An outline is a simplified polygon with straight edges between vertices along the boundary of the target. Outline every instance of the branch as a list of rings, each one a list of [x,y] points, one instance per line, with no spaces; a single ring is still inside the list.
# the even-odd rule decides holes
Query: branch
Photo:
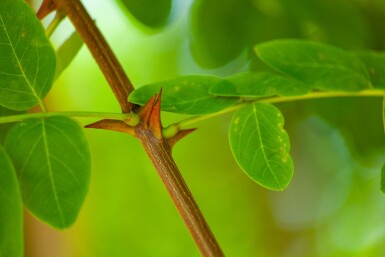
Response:
[[[196,244],[204,257],[225,257],[193,197],[184,180],[172,157],[171,150],[172,146],[179,140],[194,130],[179,130],[174,134],[166,139],[163,135],[160,117],[160,110],[161,92],[158,96],[153,96],[139,112],[139,123],[135,126],[130,126],[122,121],[104,120],[85,126],[88,128],[105,129],[122,132],[133,135],[139,139],[157,171],[182,218],[190,232]]]
[[[162,136],[162,127],[160,119],[160,112],[161,92],[158,97],[155,96],[149,100],[140,113],[141,122],[135,129],[135,136],[139,139],[157,171],[174,203],[182,218],[190,232],[198,247],[204,257],[225,257],[213,234],[206,222],[201,212],[172,157],[171,150],[171,145],[169,141]],[[189,130],[181,131],[174,136],[177,140],[190,132]]]
[[[126,100],[128,96],[134,89],[134,88],[119,62],[106,41],[90,16],[80,1],[81,0],[52,0],[55,4],[57,9],[61,11],[67,15],[83,39],[103,73],[121,107],[122,112],[126,113],[132,111],[134,106]]]
[[[144,148],[145,149],[169,193],[175,205],[192,236],[204,257],[225,257],[217,242],[214,236],[206,222],[183,178],[172,157],[170,148],[166,141],[157,139],[154,135],[151,130],[137,129],[136,131],[136,135],[141,141]]]
[[[86,126],[89,128],[106,129],[124,132],[135,136],[139,139],[158,172],[181,216],[193,237],[199,249],[204,257],[224,257],[224,255],[198,207],[194,199],[176,165],[171,154],[171,147],[177,141],[193,130],[183,130],[170,139],[164,139],[162,132],[162,127],[160,119],[160,95],[152,98],[145,107],[139,110],[132,104],[127,102],[127,98],[129,94],[133,89],[132,85],[109,46],[79,0],[44,0],[55,4],[58,10],[64,12],[70,19],[90,50],[109,83],[111,88],[120,104],[123,112],[133,112],[133,114],[139,112],[140,119],[137,124],[130,126],[130,123],[126,121],[105,119]]]

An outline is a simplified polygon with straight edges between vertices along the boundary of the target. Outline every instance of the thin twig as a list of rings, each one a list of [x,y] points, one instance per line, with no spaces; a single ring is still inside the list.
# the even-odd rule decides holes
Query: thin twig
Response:
[[[279,103],[292,102],[308,100],[317,99],[321,99],[357,97],[385,97],[385,91],[380,89],[367,89],[369,90],[355,91],[351,92],[347,91],[336,91],[314,92],[309,93],[304,95],[292,96],[275,96],[263,98],[258,98],[240,102],[240,103],[218,112],[201,116],[194,116],[170,125],[164,130],[172,129],[176,129],[177,130],[189,128],[192,124],[225,114],[233,112],[245,106],[259,102],[270,103],[274,104]]]
[[[129,113],[113,113],[91,112],[38,112],[36,113],[25,113],[13,115],[4,116],[0,116],[0,124],[7,123],[17,122],[33,118],[44,118],[56,116],[62,116],[82,118],[89,118],[110,119],[121,120],[123,121],[129,119],[130,119],[133,114]]]
[[[53,19],[49,25],[46,30],[46,33],[48,37],[51,37],[54,32],[63,20],[64,20],[65,16],[62,12],[58,11],[57,11],[54,18]]]

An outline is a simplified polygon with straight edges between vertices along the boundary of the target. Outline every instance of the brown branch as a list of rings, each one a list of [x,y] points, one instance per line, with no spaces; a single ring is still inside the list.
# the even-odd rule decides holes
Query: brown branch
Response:
[[[80,34],[90,50],[109,83],[111,88],[120,104],[123,112],[139,112],[140,122],[135,128],[122,121],[104,120],[88,125],[88,127],[114,130],[127,133],[136,136],[141,142],[144,148],[154,165],[181,216],[189,230],[199,249],[204,257],[225,257],[185,182],[172,157],[171,148],[174,143],[192,131],[193,130],[180,131],[173,137],[167,140],[163,137],[160,116],[160,102],[161,94],[150,99],[148,103],[140,110],[126,101],[129,94],[133,89],[132,85],[109,46],[81,3],[80,0],[44,0],[54,2],[59,11],[64,12],[70,19]]]
[[[106,41],[90,16],[80,1],[81,0],[52,0],[56,5],[56,7],[67,15],[81,36],[98,64],[110,86],[124,113],[130,112],[134,106],[126,100],[128,96],[134,89],[134,88],[119,62]]]
[[[176,134],[167,139],[163,137],[160,115],[160,111],[161,93],[152,97],[140,111],[139,116],[140,122],[136,127],[132,127],[122,121],[108,120],[102,120],[86,126],[88,128],[105,129],[123,132],[134,136],[139,139],[157,171],[182,218],[201,252],[204,257],[225,257],[192,195],[172,157],[171,149],[176,142],[193,131],[193,129],[176,131]]]
[[[164,139],[157,139],[151,130],[138,127],[136,130],[137,137],[141,140],[143,146],[153,163],[167,190],[191,234],[203,256],[208,257],[225,257],[208,225],[207,224],[199,208],[185,182],[172,157],[170,147]]]

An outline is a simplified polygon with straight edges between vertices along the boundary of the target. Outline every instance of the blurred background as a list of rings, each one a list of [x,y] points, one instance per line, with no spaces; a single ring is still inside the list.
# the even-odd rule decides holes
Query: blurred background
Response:
[[[385,196],[380,191],[380,171],[384,158],[385,143],[380,99],[349,99],[345,98],[296,102],[278,105],[284,114],[292,145],[291,150],[295,166],[295,174],[289,187],[284,192],[272,192],[254,183],[237,167],[230,150],[227,137],[230,114],[196,124],[199,129],[175,146],[174,156],[189,186],[226,255],[234,257],[266,256],[271,257],[342,257],[347,256],[374,257],[385,256]],[[112,47],[136,87],[183,74],[210,74],[226,76],[242,71],[267,69],[253,54],[252,48],[256,43],[279,38],[303,38],[331,44],[354,51],[385,50],[385,1],[381,0],[119,0],[82,0]],[[25,212],[25,229],[26,257],[199,257],[199,253],[154,169],[137,140],[129,136],[109,131],[85,130],[92,153],[92,175],[88,195],[76,223],[69,230],[57,231],[41,223]],[[119,108],[106,82],[85,46],[62,75],[47,98],[49,111],[78,111],[119,112]],[[57,48],[75,30],[66,19],[50,39]],[[164,125],[183,119],[183,116],[163,113]],[[90,119],[78,119],[83,126],[94,121]],[[42,1],[29,1],[36,10]],[[51,15],[42,22],[47,25],[53,16]]]

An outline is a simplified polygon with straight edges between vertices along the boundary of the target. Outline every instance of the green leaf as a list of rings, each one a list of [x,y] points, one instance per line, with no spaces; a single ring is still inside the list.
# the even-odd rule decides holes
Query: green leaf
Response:
[[[23,230],[22,226],[23,222],[22,204],[21,197],[15,171],[9,158],[1,145],[0,148],[0,256],[5,257],[9,256],[16,257],[23,257]]]
[[[5,143],[5,147],[14,163],[21,185],[21,190],[24,203],[32,213],[42,220],[57,228],[65,228],[71,225],[75,221],[83,202],[87,192],[90,173],[90,155],[87,142],[78,124],[69,118],[60,116],[56,116],[44,119],[30,119],[19,123],[12,128],[7,137]]]
[[[351,49],[358,49],[367,46],[367,41],[369,33],[369,27],[365,18],[364,20],[362,11],[357,8],[349,1],[319,0],[300,0],[290,1],[280,0],[281,5],[280,8],[286,12],[289,16],[288,20],[295,23],[295,26],[300,34],[297,36],[292,34],[285,37],[296,37],[305,38],[320,42],[330,43],[339,47]]]
[[[370,76],[371,84],[372,82],[373,87],[380,88],[385,88],[385,52],[378,53],[374,52],[368,52],[364,53],[359,53],[358,55],[361,60],[365,64]]]
[[[15,123],[2,123],[4,124],[0,124],[0,144],[4,144],[3,143],[8,132],[14,124]],[[7,109],[1,106],[0,107],[0,117],[2,117],[7,116],[20,114],[21,112],[16,111]]]
[[[0,3],[0,105],[10,109],[19,110],[26,110],[31,108],[40,102],[51,88],[55,70],[55,54],[53,49],[45,34],[43,27],[37,18],[33,10],[22,0],[2,0]]]
[[[283,128],[284,119],[281,113],[277,108],[270,104],[262,103],[257,103],[245,107],[235,112],[230,125],[229,134],[229,139],[232,152],[238,164],[249,177],[264,187],[274,190],[282,190],[286,188],[292,178],[293,172],[293,163],[289,153],[290,145],[288,136],[286,132]]]
[[[80,35],[77,31],[76,31],[71,34],[71,35],[60,47],[57,51],[56,54],[57,62],[56,66],[55,79],[55,81],[68,66],[76,56],[79,51],[83,45],[83,41]]]
[[[384,96],[382,103],[382,113],[383,127],[385,133],[385,98]]]
[[[381,190],[384,194],[385,192],[385,164],[382,168],[381,173]]]
[[[227,86],[223,86],[220,84],[213,85],[210,89],[210,93],[214,95],[223,96],[254,97],[279,96],[293,96],[305,94],[311,92],[310,86],[292,79],[289,79],[279,75],[271,73],[263,72],[258,73],[254,72],[248,72],[244,73],[240,73],[226,79],[232,83]]]
[[[195,60],[202,66],[208,68],[216,68],[224,65],[240,55],[244,51],[246,42],[243,25],[245,13],[248,9],[245,5],[248,5],[248,1],[242,0],[200,0],[195,1],[191,9],[190,30],[190,41],[192,53]]]
[[[159,27],[164,26],[170,14],[172,5],[172,0],[139,0],[141,1],[135,0],[119,0],[130,13],[138,20],[145,25],[152,27]]]
[[[219,84],[224,87],[228,87],[230,83],[217,77],[192,75],[190,76],[183,76],[156,83],[141,87],[130,94],[128,100],[136,104],[144,105],[151,97],[159,92],[162,87],[162,102],[161,109],[164,111],[194,115],[200,115],[212,113],[220,111],[238,102],[240,99],[225,97],[217,97],[210,94],[209,91],[210,87]]]
[[[359,58],[338,48],[328,45],[312,42],[296,40],[275,40],[255,46],[255,50],[259,58],[274,69],[302,82],[312,85],[312,87],[319,89],[349,91],[355,91],[365,89],[371,87],[368,73],[364,65]]]

